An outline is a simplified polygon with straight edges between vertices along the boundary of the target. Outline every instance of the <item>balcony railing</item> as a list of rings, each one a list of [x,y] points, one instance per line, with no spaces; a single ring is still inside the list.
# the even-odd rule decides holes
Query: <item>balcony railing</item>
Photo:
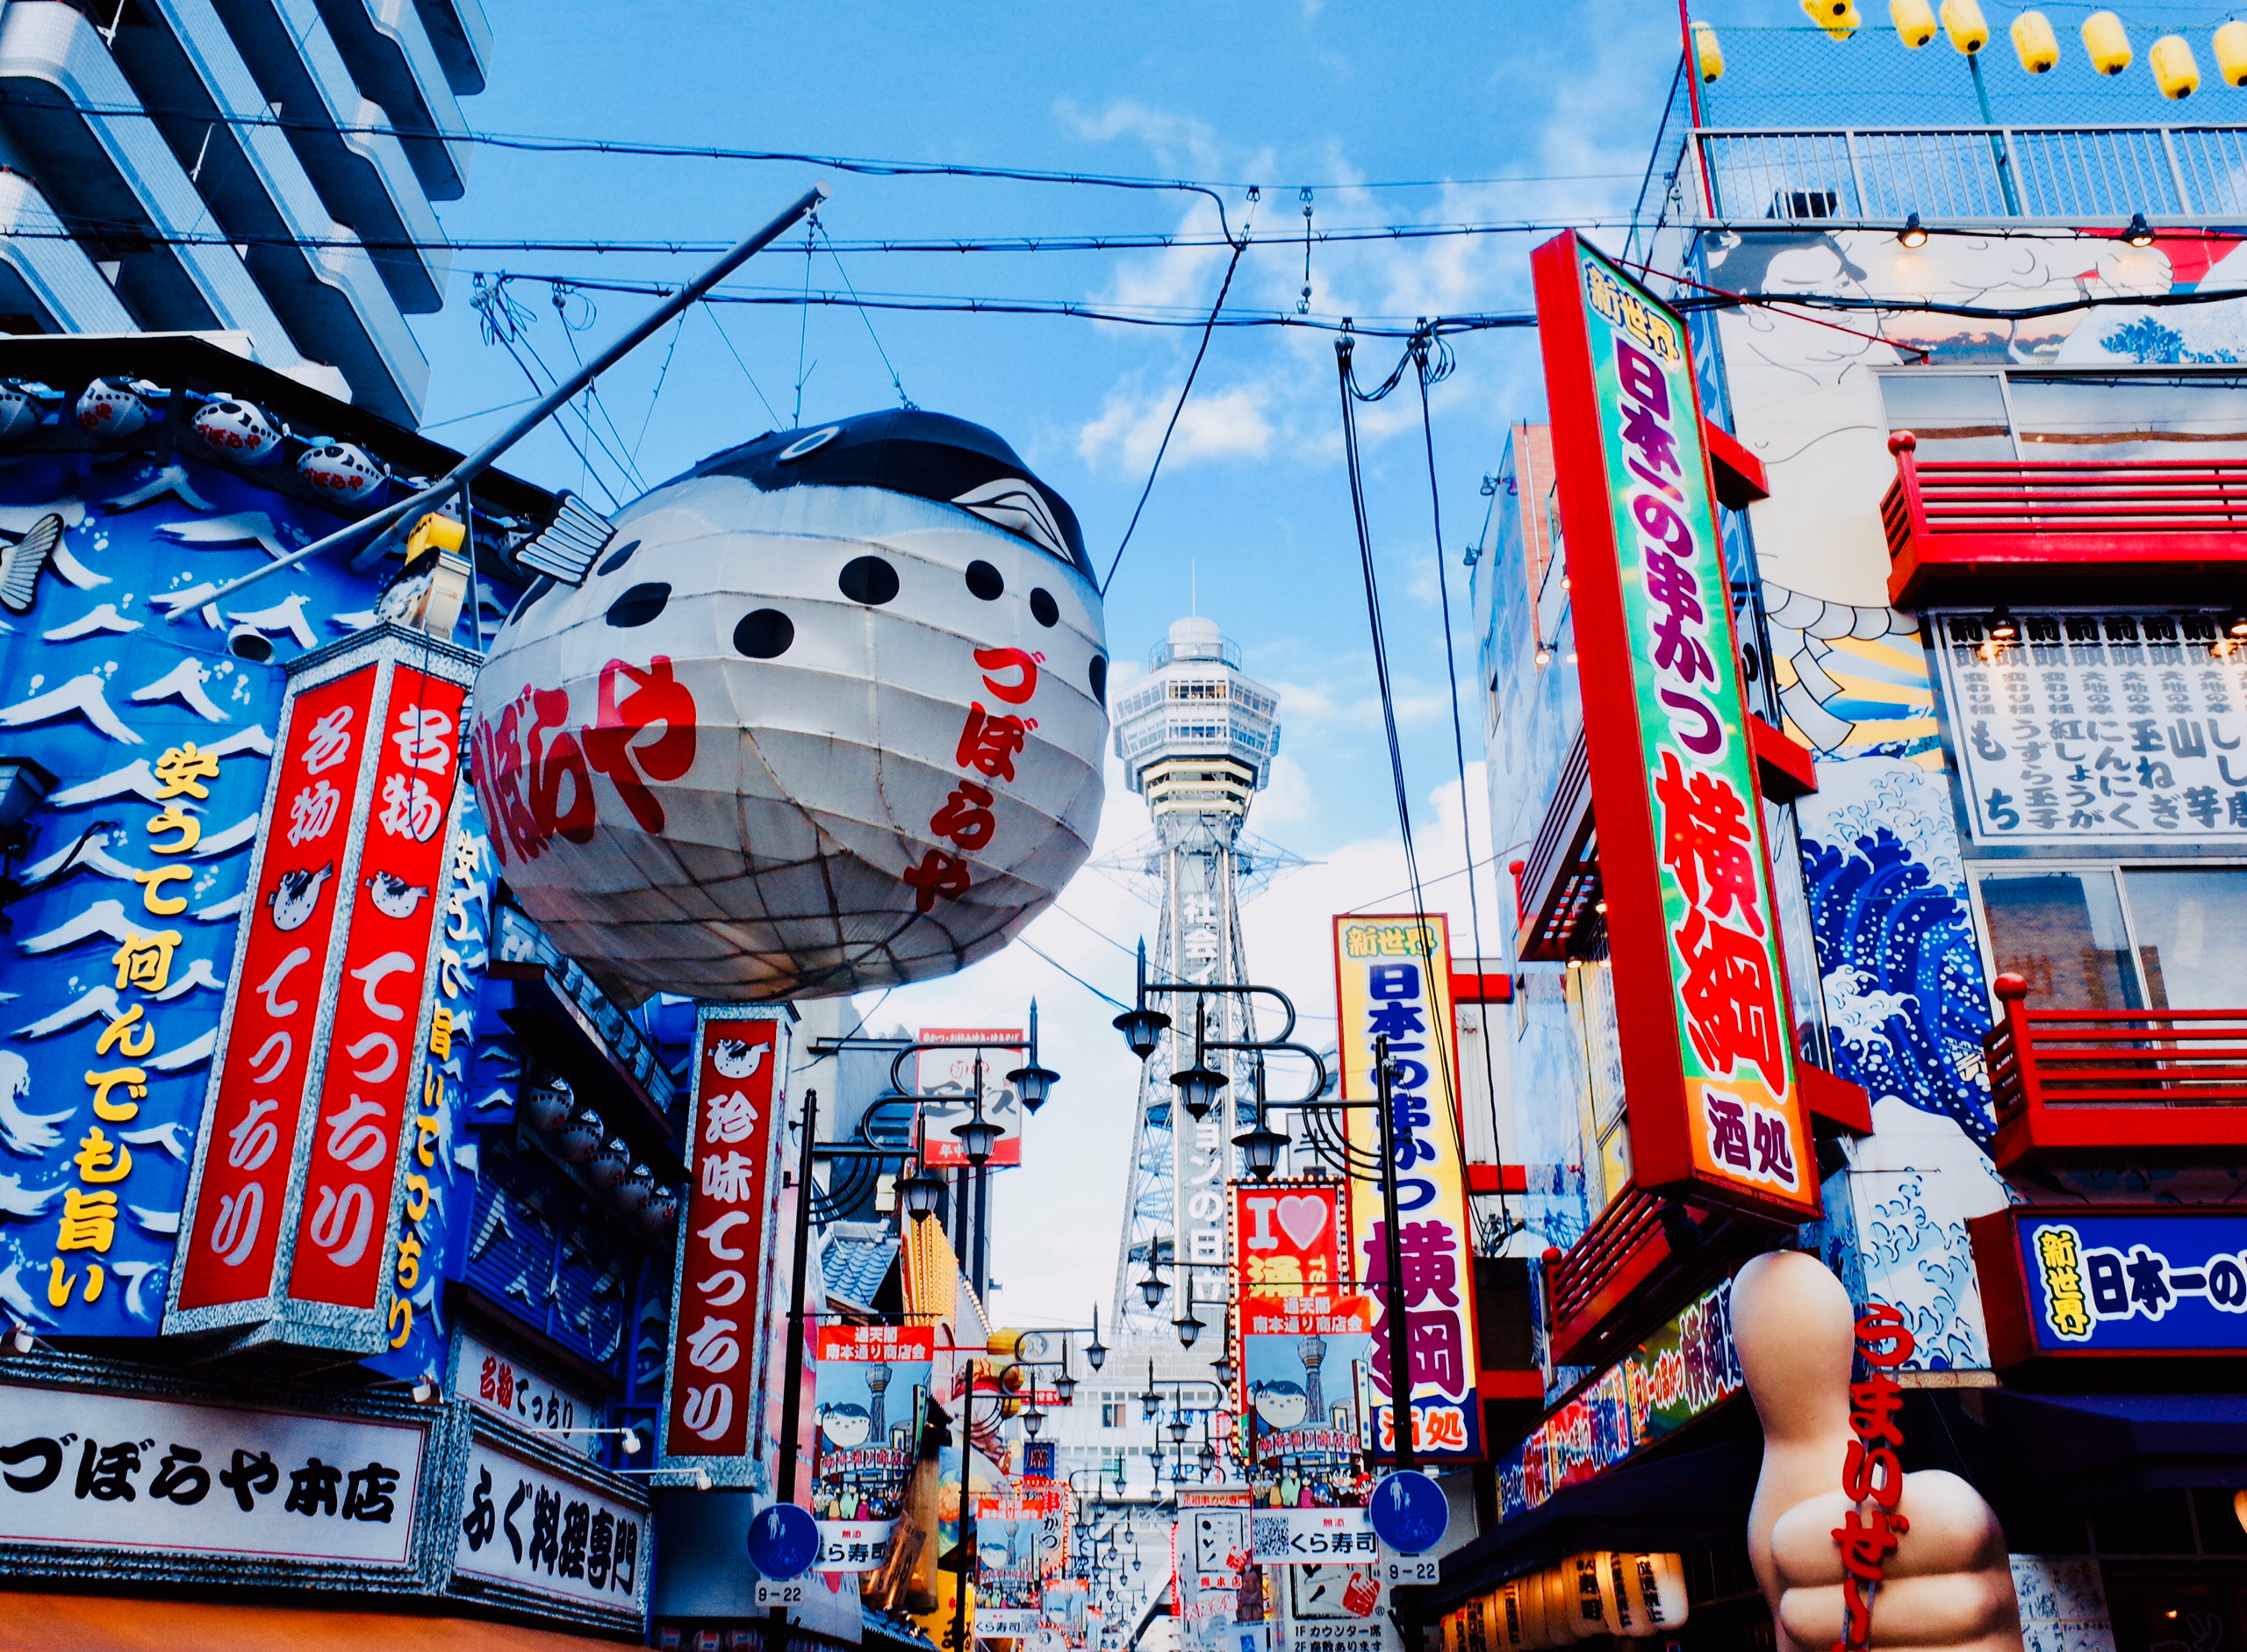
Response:
[[[1717,219],[1898,220],[1916,211],[1928,219],[2038,219],[2069,223],[2133,215],[2210,219],[2247,216],[2247,126],[1985,126],[1695,130],[1689,148],[1706,181],[1705,197],[1697,181],[1676,191],[1690,217],[1712,205]]]
[[[2208,578],[2247,560],[2247,463],[2152,461],[2026,463],[1919,462],[1913,433],[1898,430],[1888,440],[1898,470],[1881,506],[1892,560],[1891,598],[1899,607],[1914,608],[1949,600],[1977,602],[2083,595],[2111,598],[2120,587],[2152,600],[2207,595]]]
[[[2008,972],[1994,983],[2004,1013],[1985,1038],[1985,1052],[1998,1126],[1994,1160],[2001,1171],[2031,1160],[2045,1162],[2191,1158],[2203,1152],[2230,1153],[2247,1146],[2247,1009],[2029,1009],[2025,978]]]

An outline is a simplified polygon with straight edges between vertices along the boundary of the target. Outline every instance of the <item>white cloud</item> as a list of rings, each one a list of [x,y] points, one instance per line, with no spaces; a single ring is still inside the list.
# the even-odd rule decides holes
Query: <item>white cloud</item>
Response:
[[[1256,799],[1252,810],[1257,830],[1267,836],[1288,827],[1310,821],[1315,815],[1317,801],[1310,775],[1293,757],[1283,753],[1274,759],[1267,788]]]
[[[1267,452],[1274,432],[1262,412],[1271,397],[1267,387],[1252,384],[1193,396],[1182,409],[1165,460],[1166,465],[1182,465],[1200,459],[1261,457]],[[1143,470],[1153,460],[1176,400],[1175,390],[1145,398],[1111,390],[1099,417],[1080,427],[1077,450],[1088,463],[1095,463],[1112,450],[1126,470]]]

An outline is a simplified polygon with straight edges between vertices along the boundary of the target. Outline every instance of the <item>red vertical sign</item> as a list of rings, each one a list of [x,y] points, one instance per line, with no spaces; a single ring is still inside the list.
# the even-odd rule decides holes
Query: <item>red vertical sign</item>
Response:
[[[420,1053],[420,1031],[459,765],[459,727],[465,687],[401,666],[391,681],[374,784],[351,817],[364,830],[342,965],[289,1288],[294,1299],[365,1309],[376,1307],[389,1238],[401,1135]]]
[[[332,937],[342,901],[338,890],[359,799],[368,722],[380,668],[372,661],[358,671],[290,696],[284,709],[276,806],[267,822],[251,918],[238,964],[231,1022],[182,1273],[177,1305],[185,1310],[265,1299],[273,1291],[273,1268]]]
[[[674,1457],[737,1457],[749,1454],[774,1192],[772,1166],[781,1090],[779,1023],[771,1016],[706,1009],[699,1025],[687,1157],[691,1184],[682,1220],[680,1272],[671,1371],[666,1454]]]

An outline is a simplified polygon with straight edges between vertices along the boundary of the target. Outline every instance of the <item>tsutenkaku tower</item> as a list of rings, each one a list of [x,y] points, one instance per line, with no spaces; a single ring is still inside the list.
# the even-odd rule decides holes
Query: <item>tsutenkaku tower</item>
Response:
[[[1242,883],[1266,868],[1244,861],[1243,826],[1255,793],[1267,786],[1279,743],[1276,695],[1243,673],[1237,647],[1224,641],[1213,620],[1180,618],[1151,658],[1151,675],[1117,699],[1115,740],[1131,791],[1145,797],[1156,833],[1141,866],[1159,882],[1161,920],[1148,962],[1150,977],[1200,982],[1247,982],[1238,909]],[[1174,1106],[1173,1073],[1195,1065],[1195,999],[1169,993],[1150,998],[1172,1016],[1172,1027],[1144,1067],[1116,1283],[1114,1317],[1128,1335],[1172,1341],[1190,1280],[1196,1304],[1222,1304],[1227,1281],[1211,1266],[1226,1262],[1226,1188],[1235,1168],[1231,1138],[1253,1124],[1253,1077],[1248,1059],[1233,1051],[1209,1051],[1206,1064],[1228,1074],[1223,1103],[1197,1123]],[[1237,995],[1202,998],[1206,1040],[1237,1043],[1253,1036],[1251,1007]],[[1172,1289],[1160,1307],[1150,1311],[1138,1287],[1152,1260]],[[1213,1360],[1224,1344],[1217,1333],[1221,1309],[1195,1310],[1211,1329],[1196,1355]]]

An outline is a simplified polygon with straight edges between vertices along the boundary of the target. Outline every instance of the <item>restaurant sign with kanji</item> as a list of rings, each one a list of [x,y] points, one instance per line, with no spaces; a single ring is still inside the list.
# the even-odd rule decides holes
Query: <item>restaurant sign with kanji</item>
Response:
[[[409,1567],[427,1431],[403,1424],[57,1389],[0,1384],[0,1543],[82,1548],[98,1557],[169,1554],[183,1559],[231,1557],[403,1568]]]
[[[1820,1200],[1806,1108],[1799,1091],[1762,809],[1688,341],[1681,318],[1571,233],[1546,244],[1533,257],[1577,643],[1601,884],[1618,1000],[1640,1007],[1619,1028],[1635,1181],[1645,1189],[1691,1184],[1698,1196],[1790,1219],[1816,1213]]]
[[[2036,1355],[2235,1354],[2247,1349],[2247,1215],[2220,1210],[2062,1210],[2016,1208],[1978,1222],[1973,1241],[1986,1296],[2018,1292],[2020,1299],[1996,1305],[2000,1317],[2025,1310],[2029,1347]],[[1983,1252],[2005,1243],[2000,1225],[2010,1230],[2019,1269],[1987,1267]]]

